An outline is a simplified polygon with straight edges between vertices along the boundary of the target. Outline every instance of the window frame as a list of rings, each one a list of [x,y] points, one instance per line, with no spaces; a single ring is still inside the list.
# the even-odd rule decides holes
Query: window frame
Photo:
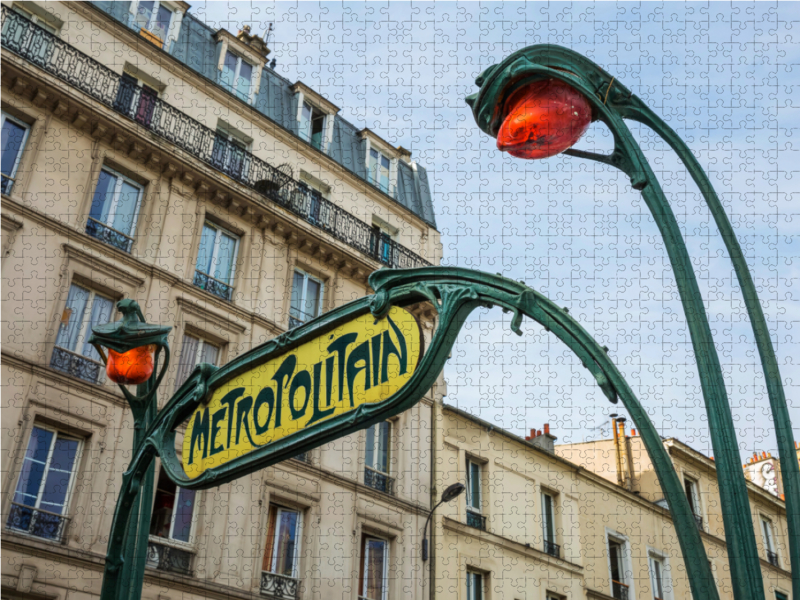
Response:
[[[187,331],[184,327],[183,335],[181,342],[181,354],[177,363],[178,371],[176,375],[175,390],[179,389],[185,382],[191,372],[197,364],[200,364],[200,360],[203,355],[203,351],[206,346],[210,346],[216,348],[217,354],[214,366],[220,366],[222,350],[222,345],[211,341],[201,335],[197,335],[190,331]],[[187,336],[197,340],[197,347],[191,369],[184,380],[179,383],[177,378],[183,365],[183,350],[185,346]]]
[[[210,278],[220,282],[233,289],[236,275],[236,265],[238,258],[238,252],[241,240],[240,236],[210,220],[206,219],[203,223],[200,234],[201,238],[201,243],[198,247],[196,262],[199,257],[200,248],[202,243],[202,231],[207,225],[216,231],[215,236],[212,253],[210,260],[213,265],[217,258],[220,245],[219,242],[223,232],[235,240],[235,243],[232,255],[231,264],[231,272],[229,282],[222,281],[212,275],[201,270],[195,264],[195,270],[200,272]]]
[[[392,159],[385,154],[379,149],[370,144],[367,155],[367,166],[368,180],[376,187],[388,195],[392,194],[393,185],[392,176]],[[387,172],[387,187],[385,190],[377,176],[380,171],[381,165],[381,159],[385,159],[389,165],[386,166]],[[372,156],[373,151],[377,156],[375,165],[378,167],[377,172],[373,175]]]
[[[361,581],[359,596],[360,599],[369,600],[387,600],[389,593],[389,574],[388,570],[389,566],[391,545],[389,539],[368,533],[362,533],[362,540]],[[368,584],[368,572],[369,548],[367,543],[368,539],[384,543],[384,555],[382,574],[382,591],[381,598],[370,598],[366,595],[366,591]]]
[[[483,464],[475,460],[468,456],[466,460],[467,465],[466,470],[466,506],[467,510],[478,514],[482,516],[483,488],[482,490],[483,480]],[[478,507],[474,506],[474,498],[472,498],[472,481],[471,466],[473,465],[477,467],[478,479],[478,496],[477,501]]]
[[[699,479],[684,474],[683,479],[685,492],[694,516],[700,518],[701,522],[697,527],[702,531],[706,530],[705,529],[704,517],[701,502],[699,488]]]
[[[196,541],[195,537],[198,520],[197,515],[197,510],[200,498],[200,490],[186,490],[195,492],[194,501],[192,507],[192,513],[191,524],[188,537],[188,541],[178,540],[173,537],[176,517],[178,511],[176,509],[181,490],[185,489],[170,480],[169,481],[175,488],[175,498],[170,519],[169,533],[167,537],[163,537],[150,533],[148,527],[148,539],[151,541],[161,545],[174,546],[180,549],[188,551],[194,554]],[[155,485],[153,491],[151,510],[151,525],[152,523],[154,508],[158,493],[158,484],[160,477],[162,468],[160,465],[155,475]]]
[[[85,443],[85,439],[77,435],[67,433],[57,428],[45,424],[35,420],[28,433],[27,440],[20,464],[16,482],[9,506],[12,511],[15,504],[23,506],[38,511],[45,510],[40,508],[44,489],[50,472],[55,445],[59,437],[77,441],[78,445],[75,454],[67,490],[64,498],[63,511],[59,516],[68,520],[70,512],[70,506],[74,492]],[[37,428],[54,433],[54,435],[49,447],[41,482],[39,487],[35,506],[18,503],[14,501],[23,471],[27,453],[33,432]],[[9,526],[8,521],[10,513],[6,516],[4,529],[21,534],[61,544],[63,540],[64,531],[62,531],[60,539],[53,539],[37,536],[29,532]],[[53,514],[51,511],[44,511]]]
[[[467,600],[485,600],[485,577],[484,573],[467,568],[466,582],[467,590],[466,596]]]
[[[98,223],[114,232],[124,236],[131,241],[130,248],[128,254],[132,250],[139,214],[141,210],[144,198],[145,186],[114,169],[103,164],[96,180],[94,192],[92,196],[90,207],[90,213],[87,219]],[[136,203],[133,213],[133,217],[131,225],[130,234],[126,234],[116,229],[107,223],[98,220],[91,217],[91,210],[100,180],[101,175],[103,171],[117,179],[115,184],[107,220],[113,222],[116,215],[116,211],[119,206],[119,200],[123,183],[127,183],[138,189],[138,193]]]
[[[23,127],[24,131],[23,138],[12,169],[10,175],[2,174],[2,177],[11,181],[10,189],[3,193],[10,195],[16,182],[15,178],[23,155],[30,137],[31,131],[31,125],[12,115],[3,110],[0,113],[0,131],[4,127],[7,120],[19,126]]]
[[[252,104],[255,89],[254,78],[257,66],[253,64],[248,60],[228,47],[225,48],[226,55],[222,61],[223,68],[220,72],[220,84],[233,95],[249,104]],[[251,73],[249,83],[249,92],[246,101],[238,92],[237,88],[241,70],[242,63],[248,64],[251,68]],[[222,76],[225,69],[225,62],[227,58],[227,53],[236,58],[236,64],[234,71],[233,82],[231,88],[226,85]]]
[[[299,508],[294,508],[274,503],[270,503],[268,513],[268,524],[274,509],[275,521],[275,527],[272,538],[266,540],[267,544],[262,555],[266,557],[268,550],[270,554],[271,571],[263,571],[263,556],[262,559],[262,572],[268,573],[282,577],[289,577],[293,579],[299,579],[300,573],[299,565],[301,548],[304,515],[305,511]],[[297,520],[295,528],[295,545],[292,560],[292,575],[284,575],[275,571],[278,557],[278,545],[276,541],[279,534],[279,525],[281,512],[291,512],[297,514]]]
[[[304,97],[300,110],[300,118],[299,137],[318,150],[322,152],[326,151],[325,147],[327,127],[327,119],[331,116]],[[313,125],[316,120],[321,120],[321,129],[319,141],[319,146],[316,146],[313,141]],[[305,114],[307,108],[308,110],[308,119],[305,119]],[[317,112],[317,119],[313,118]]]
[[[372,452],[373,460],[373,464],[367,464],[366,443],[365,446],[365,466],[376,472],[391,477],[391,463],[392,455],[391,448],[393,428],[390,419],[373,424],[366,431],[373,430],[377,433],[373,435],[373,447]],[[379,432],[383,430],[379,427],[386,423],[386,439],[385,443],[386,453],[386,471],[381,471],[375,463],[378,462],[378,458],[380,446],[380,436]]]
[[[154,35],[153,26],[156,21],[160,7],[163,5],[165,9],[170,12],[170,18],[165,29],[166,31],[165,37],[161,40],[162,44],[161,48],[167,51],[170,49],[165,48],[176,16],[176,11],[168,2],[164,2],[161,0],[153,0],[154,2],[151,15],[146,26],[139,26],[140,30],[144,29],[148,32]],[[135,8],[135,12],[133,12],[133,23],[138,25],[136,18],[139,13],[139,7],[141,3],[141,0],[134,0],[136,3]]]
[[[557,544],[557,531],[555,521],[555,514],[556,508],[555,495],[548,490],[541,490],[543,539],[546,543]],[[547,499],[549,499],[550,512],[549,519],[547,513]],[[548,525],[550,526],[551,532],[548,532]]]
[[[668,576],[668,564],[665,556],[652,552],[648,552],[648,562],[651,590],[653,600],[668,600],[667,591],[669,587]],[[657,592],[661,592],[659,596]]]
[[[301,321],[300,325],[294,325],[297,327],[306,323],[320,316],[323,312],[323,307],[325,287],[325,282],[321,279],[310,274],[302,269],[295,266],[292,273],[292,281],[289,302],[289,318],[297,321]],[[294,290],[294,274],[299,272],[303,277],[303,284],[301,296],[299,301],[301,306],[306,306],[308,285],[308,281],[312,280],[319,284],[319,296],[317,300],[318,314],[312,316],[302,321],[291,313],[295,310],[292,304],[292,298]],[[305,317],[306,313],[300,309],[297,308]]]
[[[614,597],[614,583],[615,581],[623,585],[628,589],[629,597],[635,597],[634,584],[635,579],[631,562],[631,553],[629,540],[624,536],[610,530],[606,530],[606,541],[605,545],[608,556],[608,568],[610,596]],[[619,571],[622,578],[615,580],[613,577],[613,569],[611,551],[611,543],[617,544],[621,550],[617,558]]]

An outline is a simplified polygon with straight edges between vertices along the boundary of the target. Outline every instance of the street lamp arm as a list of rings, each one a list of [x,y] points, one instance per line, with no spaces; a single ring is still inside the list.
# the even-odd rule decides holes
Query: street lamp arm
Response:
[[[790,416],[778,364],[763,309],[745,257],[727,214],[707,175],[690,149],[677,133],[639,99],[634,97],[634,101],[619,109],[625,117],[644,124],[665,140],[685,165],[695,183],[698,187],[714,219],[730,257],[742,292],[763,368],[776,434],[786,506],[789,535],[790,557],[794,597],[800,598],[800,465],[796,457],[796,450]]]
[[[427,517],[423,530],[422,551],[422,560],[427,562],[428,558],[428,548],[427,544],[428,540],[427,537],[428,525],[431,519],[434,512],[439,506],[445,502],[444,498],[432,508]]]

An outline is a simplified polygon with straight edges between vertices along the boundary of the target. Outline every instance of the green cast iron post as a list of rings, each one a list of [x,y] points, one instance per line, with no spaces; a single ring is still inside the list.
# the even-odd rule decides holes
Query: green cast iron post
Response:
[[[744,295],[763,365],[777,434],[786,493],[795,596],[799,593],[797,568],[800,549],[800,483],[788,411],[766,323],[745,261],[731,226],[707,177],[687,147],[674,132],[625,87],[591,61],[568,49],[550,45],[527,47],[484,71],[476,81],[481,91],[467,98],[479,128],[495,137],[502,121],[502,105],[510,93],[535,80],[557,78],[580,91],[593,107],[593,118],[606,124],[614,135],[615,149],[609,156],[568,149],[566,154],[614,166],[629,175],[633,188],[640,190],[663,237],[678,285],[698,364],[716,462],[731,573],[736,600],[759,600],[764,597],[762,577],[745,482],[742,471],[731,413],[721,369],[694,272],[677,222],[652,170],[623,120],[629,118],[650,126],[669,143],[684,162],[701,190],[717,223],[730,254]],[[705,597],[694,593],[696,599]]]

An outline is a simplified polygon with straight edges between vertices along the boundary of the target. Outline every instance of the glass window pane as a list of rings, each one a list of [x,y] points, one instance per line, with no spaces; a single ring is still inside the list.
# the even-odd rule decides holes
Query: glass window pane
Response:
[[[78,440],[60,437],[56,441],[54,447],[50,465],[50,470],[58,470],[67,472],[71,472],[75,461],[78,449]]]
[[[141,28],[147,28],[151,18],[154,5],[154,0],[140,0],[134,20],[136,25]]]
[[[376,469],[384,473],[388,473],[389,443],[389,432],[390,424],[387,422],[377,423],[376,426],[379,435],[378,444],[378,452]]]
[[[219,237],[219,244],[216,262],[212,276],[226,284],[230,284],[233,271],[233,263],[235,256],[236,239],[228,235],[222,233]]]
[[[220,74],[220,84],[232,91],[233,89],[237,58],[235,55],[228,51],[226,54],[222,70]]]
[[[218,348],[210,344],[203,342],[201,353],[200,362],[215,365],[217,365]]]
[[[309,278],[307,283],[306,296],[304,308],[304,311],[309,319],[319,315],[320,297],[321,283],[310,278]]]
[[[367,539],[365,544],[366,554],[365,583],[365,596],[371,600],[382,600],[384,596],[384,590],[385,584],[384,579],[386,555],[386,542],[382,540],[371,539]]]
[[[158,9],[155,21],[152,26],[151,32],[158,36],[163,42],[165,41],[168,33],[170,21],[172,16],[172,12],[162,4]]]
[[[28,444],[16,490],[14,502],[31,506],[36,504],[44,473],[46,460],[48,455],[54,434],[50,431],[34,426]]]
[[[84,318],[84,314],[89,296],[89,291],[72,283],[65,308],[68,318],[66,325],[62,319],[56,342],[56,346],[72,351],[75,351],[77,344],[77,338]]]
[[[294,273],[291,300],[290,304],[291,310],[291,316],[297,319],[304,321],[302,302],[303,287],[305,280],[305,276],[296,270]]]
[[[62,471],[50,469],[48,472],[39,508],[62,515],[70,480],[70,473]]]
[[[366,444],[365,461],[367,467],[375,468],[375,453],[374,449],[375,443],[375,426],[370,426],[366,431]]]
[[[211,266],[216,235],[216,229],[206,224],[203,228],[198,252],[198,256],[196,269],[201,272],[207,274],[212,274]]]
[[[131,235],[136,216],[136,211],[141,191],[140,188],[131,184],[123,180],[115,211],[114,221],[111,227],[127,235]]]
[[[184,335],[176,381],[175,389],[179,388],[186,380],[193,370],[196,363],[197,349],[199,342],[198,338],[188,335]]]
[[[175,508],[175,512],[172,538],[178,541],[189,542],[196,493],[195,490],[189,490],[178,487],[178,496],[177,505]]]
[[[108,217],[113,201],[113,196],[118,178],[105,170],[101,170],[97,185],[94,194],[90,211],[90,217],[104,224],[108,224]]]
[[[250,97],[252,74],[253,66],[244,61],[241,61],[239,72],[239,76],[237,81],[236,88],[237,95],[243,100],[248,101]]]
[[[163,470],[159,474],[157,488],[154,500],[150,528],[150,535],[159,537],[168,538],[170,532],[172,521],[172,516],[175,500],[176,487]]]
[[[481,504],[481,498],[480,465],[470,462],[469,465],[469,491],[470,507],[480,510]]]
[[[274,544],[275,550],[275,563],[274,572],[278,574],[290,577],[294,576],[294,564],[297,528],[299,514],[294,511],[289,511],[281,509],[279,512]]]
[[[85,333],[86,340],[83,346],[82,354],[87,357],[97,361],[101,360],[99,353],[88,341],[92,328],[96,326],[110,322],[114,309],[114,303],[109,299],[99,296],[95,296],[92,307],[89,325]]]
[[[6,118],[2,128],[2,152],[0,159],[1,170],[3,174],[14,177],[14,168],[21,152],[27,129]]]

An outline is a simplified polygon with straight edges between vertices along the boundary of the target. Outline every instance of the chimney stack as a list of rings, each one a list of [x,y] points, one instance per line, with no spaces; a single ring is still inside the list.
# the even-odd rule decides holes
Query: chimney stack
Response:
[[[525,437],[525,439],[541,449],[554,454],[554,442],[557,438],[550,433],[550,427],[548,422],[544,426],[544,430],[530,429],[530,435]]]

